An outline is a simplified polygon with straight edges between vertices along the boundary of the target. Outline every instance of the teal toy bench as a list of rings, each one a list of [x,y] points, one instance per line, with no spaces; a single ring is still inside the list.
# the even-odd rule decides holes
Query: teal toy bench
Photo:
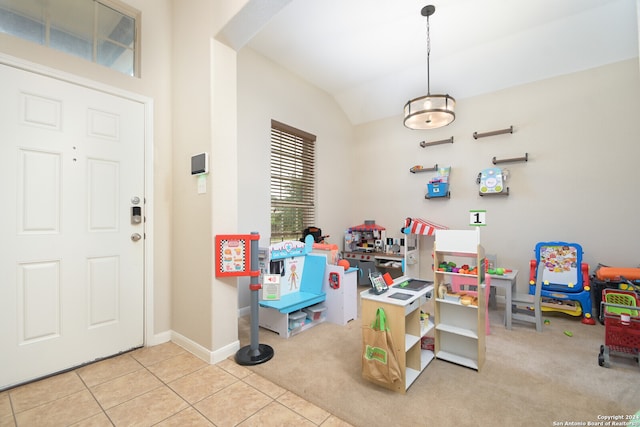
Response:
[[[303,326],[289,329],[289,315],[308,307],[316,305],[325,301],[326,295],[323,291],[323,283],[327,259],[325,255],[307,254],[305,260],[298,290],[281,296],[279,300],[259,301],[259,326],[273,331],[284,337],[288,337],[307,329],[325,320],[324,318],[313,321],[306,320]]]

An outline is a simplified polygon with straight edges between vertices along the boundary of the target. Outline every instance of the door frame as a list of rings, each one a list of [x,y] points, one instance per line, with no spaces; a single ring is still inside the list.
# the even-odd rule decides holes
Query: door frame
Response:
[[[167,340],[155,336],[154,325],[154,285],[153,245],[154,239],[154,203],[153,192],[154,188],[153,153],[153,99],[142,95],[127,91],[108,85],[18,58],[0,52],[0,63],[24,71],[31,72],[79,86],[138,102],[144,105],[144,196],[145,200],[144,245],[143,308],[144,312],[143,321],[143,342],[144,346],[159,344]]]

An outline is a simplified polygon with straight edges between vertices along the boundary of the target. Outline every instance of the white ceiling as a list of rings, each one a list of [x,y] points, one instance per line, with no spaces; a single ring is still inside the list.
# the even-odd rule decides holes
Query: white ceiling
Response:
[[[217,37],[238,50],[246,45],[332,95],[354,125],[400,115],[407,100],[427,94],[426,61],[427,54],[426,19],[420,12],[425,5],[433,4],[437,10],[430,18],[431,52],[431,94],[449,94],[458,100],[534,81],[587,69],[638,56],[638,16],[636,10],[637,0],[446,0],[441,1],[417,0],[251,0]]]

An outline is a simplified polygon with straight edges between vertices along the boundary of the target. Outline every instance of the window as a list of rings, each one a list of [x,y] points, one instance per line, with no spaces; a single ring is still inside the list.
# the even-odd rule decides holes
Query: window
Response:
[[[304,228],[315,225],[315,136],[276,121],[272,119],[271,126],[271,148],[270,177],[271,211],[271,243],[287,240],[297,240],[301,238]]]
[[[137,76],[139,67],[139,53],[137,31],[140,13],[112,0],[0,0],[0,32],[25,39],[99,64],[131,76]]]

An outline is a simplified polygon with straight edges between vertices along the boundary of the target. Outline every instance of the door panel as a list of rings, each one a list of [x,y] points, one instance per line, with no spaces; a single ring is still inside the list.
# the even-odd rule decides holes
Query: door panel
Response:
[[[60,262],[54,261],[52,262],[44,262],[22,263],[18,265],[18,275],[17,279],[18,291],[18,344],[23,345],[59,337],[61,329],[60,320]]]
[[[134,198],[144,199],[144,105],[136,101],[0,64],[0,202],[0,344],[0,389],[143,345],[144,242],[130,239],[133,232],[144,236],[144,223],[131,222],[131,209]]]

